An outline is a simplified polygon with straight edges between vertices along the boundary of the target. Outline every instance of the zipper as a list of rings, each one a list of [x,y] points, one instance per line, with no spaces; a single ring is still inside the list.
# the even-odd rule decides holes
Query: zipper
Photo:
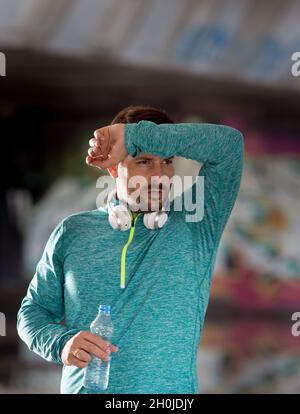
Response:
[[[130,244],[132,241],[135,230],[136,221],[140,213],[138,213],[136,217],[133,220],[128,239],[122,250],[121,261],[121,271],[120,282],[120,286],[122,289],[125,288],[125,277],[126,271],[125,273],[126,267],[126,255],[127,249]],[[132,218],[132,215],[131,211],[129,211],[131,216]]]

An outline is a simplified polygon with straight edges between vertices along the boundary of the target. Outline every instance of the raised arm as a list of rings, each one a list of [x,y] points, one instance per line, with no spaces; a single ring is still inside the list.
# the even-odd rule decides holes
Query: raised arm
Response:
[[[116,124],[96,130],[94,134],[95,138],[90,140],[90,147],[86,160],[87,164],[102,168],[106,168],[116,165],[129,154],[134,158],[140,153],[150,153],[165,158],[175,155],[200,161],[203,165],[198,175],[204,177],[204,212],[203,221],[190,223],[192,231],[196,233],[205,226],[207,235],[217,241],[220,237],[234,204],[239,189],[242,172],[243,160],[243,137],[239,130],[223,125],[200,123],[157,124],[151,121],[142,120],[137,123],[125,124]],[[196,189],[196,182],[190,190],[195,201]]]
[[[200,123],[156,124],[150,121],[141,121],[135,124],[125,124],[125,145],[129,153],[135,158],[140,152],[151,153],[166,158],[173,155],[180,156],[198,161],[203,164],[198,176],[204,176],[204,222],[214,238],[219,238],[231,212],[238,193],[242,173],[243,159],[243,137],[239,130],[223,125]],[[195,200],[196,183],[191,189],[193,200]],[[197,231],[196,222],[190,225]]]

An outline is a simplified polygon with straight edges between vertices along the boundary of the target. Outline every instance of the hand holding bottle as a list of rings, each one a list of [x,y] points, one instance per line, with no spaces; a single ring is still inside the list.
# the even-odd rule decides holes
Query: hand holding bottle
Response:
[[[81,331],[71,338],[65,345],[62,352],[61,356],[62,362],[66,365],[73,365],[79,368],[85,368],[94,356],[107,362],[109,359],[110,352],[117,352],[118,348],[112,344],[110,345],[104,340],[99,336],[87,331]]]

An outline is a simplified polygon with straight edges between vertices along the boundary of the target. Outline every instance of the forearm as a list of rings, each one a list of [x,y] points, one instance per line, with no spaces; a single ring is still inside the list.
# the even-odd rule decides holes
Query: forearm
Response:
[[[238,130],[224,125],[220,125],[200,123],[156,124],[150,121],[140,121],[139,123],[131,124],[125,124],[125,145],[129,153],[134,157],[141,152],[149,153],[166,158],[170,156],[175,155],[196,160],[202,163],[208,162],[215,164],[223,163],[226,159],[230,164],[230,159],[241,150],[242,142],[242,135]]]
[[[60,324],[55,319],[46,309],[37,304],[29,298],[25,297],[22,302],[21,307],[17,316],[17,330],[19,335],[29,348],[29,349],[48,361],[58,364],[62,364],[61,357],[61,352],[65,343],[79,331],[75,329],[68,329],[67,327]]]

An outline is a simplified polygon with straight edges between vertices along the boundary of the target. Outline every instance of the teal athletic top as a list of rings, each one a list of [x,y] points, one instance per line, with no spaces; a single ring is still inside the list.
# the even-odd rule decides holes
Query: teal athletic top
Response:
[[[149,393],[196,394],[200,392],[197,371],[197,351],[209,298],[212,275],[219,241],[231,212],[239,190],[243,163],[243,136],[239,131],[229,126],[201,123],[156,124],[151,121],[142,120],[137,123],[125,124],[125,145],[129,154],[134,157],[141,152],[153,154],[165,158],[174,155],[196,160],[203,164],[198,174],[204,176],[204,216],[200,222],[185,221],[186,210],[178,211],[171,207],[168,220],[161,229],[149,230],[143,225],[143,213],[136,216],[130,231],[115,230],[109,225],[107,207],[73,214],[62,220],[52,232],[20,308],[17,317],[18,334],[31,350],[48,361],[62,365],[61,393],[93,393],[82,386],[84,369],[63,365],[60,354],[66,342],[74,335],[82,330],[88,331],[91,322],[96,317],[99,303],[111,305],[111,316],[114,326],[112,343],[119,347],[119,351],[111,354],[110,379],[108,389],[98,393],[110,394]],[[121,260],[122,254],[126,262],[125,288],[120,288]],[[195,184],[188,191],[195,191]],[[112,202],[118,203],[115,197]]]

